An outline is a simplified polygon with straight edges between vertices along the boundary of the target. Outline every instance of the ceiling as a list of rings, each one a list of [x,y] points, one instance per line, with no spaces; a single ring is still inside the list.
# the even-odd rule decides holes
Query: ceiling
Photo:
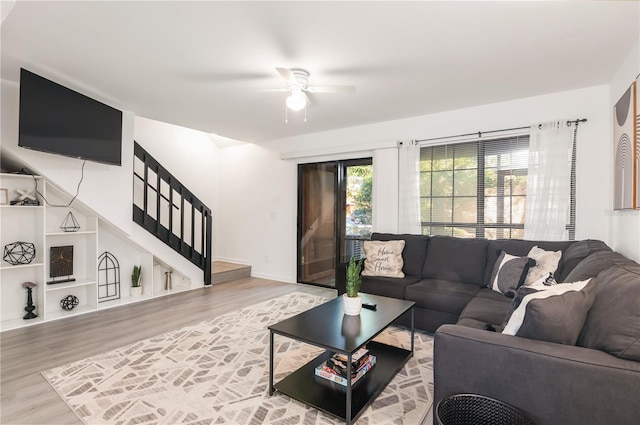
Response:
[[[608,83],[640,36],[640,4],[636,1],[485,1],[361,2],[269,2],[143,1],[139,2],[49,1],[2,2],[1,78],[18,83],[20,66],[134,114],[242,141],[257,143],[274,139],[420,115]],[[274,67],[304,68],[310,72],[310,85],[354,85],[358,89],[352,94],[312,94],[304,123],[304,111],[290,114],[285,124],[285,93],[260,91],[287,86]]]

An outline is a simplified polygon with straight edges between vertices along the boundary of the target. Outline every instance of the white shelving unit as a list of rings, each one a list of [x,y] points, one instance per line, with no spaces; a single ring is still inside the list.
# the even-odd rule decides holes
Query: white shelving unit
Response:
[[[27,290],[21,286],[25,282],[32,282],[38,284],[33,290],[33,302],[37,307],[44,299],[45,284],[44,280],[45,258],[44,223],[44,209],[41,196],[36,195],[40,206],[18,206],[6,204],[0,205],[0,213],[1,231],[0,236],[3,259],[5,254],[5,248],[8,244],[19,241],[33,243],[35,247],[35,258],[28,264],[12,265],[4,259],[0,263],[0,315],[2,330],[40,322],[45,319],[39,313],[36,319],[23,320],[27,298]],[[7,190],[8,197],[7,202],[19,200],[20,194],[17,190],[30,191],[35,195],[34,190],[37,183],[39,192],[43,190],[43,178],[16,174],[0,174],[0,188]]]
[[[44,311],[45,320],[55,319],[89,312],[97,309],[97,268],[98,220],[97,216],[74,201],[71,206],[67,206],[73,198],[57,186],[45,181],[46,197],[48,201],[45,205],[45,243],[47,258],[45,270],[47,269]],[[51,247],[73,246],[73,275],[69,276],[74,281],[59,283],[52,283],[57,280],[50,275],[49,258]],[[60,228],[70,212],[81,227],[77,232],[65,232]],[[78,297],[79,305],[69,312],[61,308],[60,301],[69,294]]]
[[[34,243],[37,255],[30,264],[12,265],[3,260],[0,264],[0,331],[91,312],[100,309],[118,306],[195,288],[189,279],[133,242],[129,237],[99,218],[96,214],[76,200],[69,206],[72,196],[41,177],[1,173],[0,178],[0,187],[8,191],[10,201],[19,196],[17,190],[33,190],[37,181],[38,190],[47,200],[38,195],[40,206],[0,206],[0,216],[2,225],[0,237],[2,248],[10,243],[20,241]],[[69,282],[50,283],[56,279],[50,277],[50,249],[58,246],[73,246],[73,273]],[[106,250],[117,259],[118,269],[109,273],[119,273],[120,284],[119,297],[105,301],[100,291],[108,272],[99,269],[98,258]],[[34,319],[24,320],[27,292],[21,285],[28,281],[37,283],[32,295],[38,317]],[[142,265],[143,296],[130,296],[129,291],[133,265]],[[64,232],[60,227],[70,211],[81,228],[75,232]],[[79,305],[70,311],[63,310],[59,302],[68,295],[75,295],[79,300]],[[172,270],[172,290],[165,289],[165,272]]]

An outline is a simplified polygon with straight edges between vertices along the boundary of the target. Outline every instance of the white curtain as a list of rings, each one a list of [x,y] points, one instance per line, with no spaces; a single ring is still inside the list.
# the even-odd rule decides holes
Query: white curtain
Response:
[[[413,141],[403,141],[399,143],[399,174],[398,178],[399,186],[399,216],[398,229],[399,233],[421,234],[420,208],[419,185],[419,170],[420,148],[417,142]]]
[[[570,212],[570,179],[572,150],[573,128],[568,126],[567,119],[553,122],[537,123],[531,126],[529,149],[529,162],[527,184],[525,225],[524,238],[534,240],[569,240],[569,234],[567,228]]]

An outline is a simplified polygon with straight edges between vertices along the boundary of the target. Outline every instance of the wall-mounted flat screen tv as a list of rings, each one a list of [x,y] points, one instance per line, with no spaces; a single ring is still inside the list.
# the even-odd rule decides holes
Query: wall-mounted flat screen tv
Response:
[[[20,81],[19,129],[19,146],[30,149],[113,165],[121,165],[122,137],[122,112],[100,102],[26,70],[21,68]]]

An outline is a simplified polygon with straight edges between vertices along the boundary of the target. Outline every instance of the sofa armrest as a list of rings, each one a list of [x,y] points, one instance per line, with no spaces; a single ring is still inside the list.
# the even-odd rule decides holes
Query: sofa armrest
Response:
[[[443,325],[435,332],[434,353],[434,416],[437,403],[451,394],[466,393],[479,394],[495,398],[517,407],[531,418],[537,425],[552,424],[635,424],[640,416],[640,405],[637,398],[640,393],[640,363],[615,357],[597,350],[527,339],[455,325]]]

